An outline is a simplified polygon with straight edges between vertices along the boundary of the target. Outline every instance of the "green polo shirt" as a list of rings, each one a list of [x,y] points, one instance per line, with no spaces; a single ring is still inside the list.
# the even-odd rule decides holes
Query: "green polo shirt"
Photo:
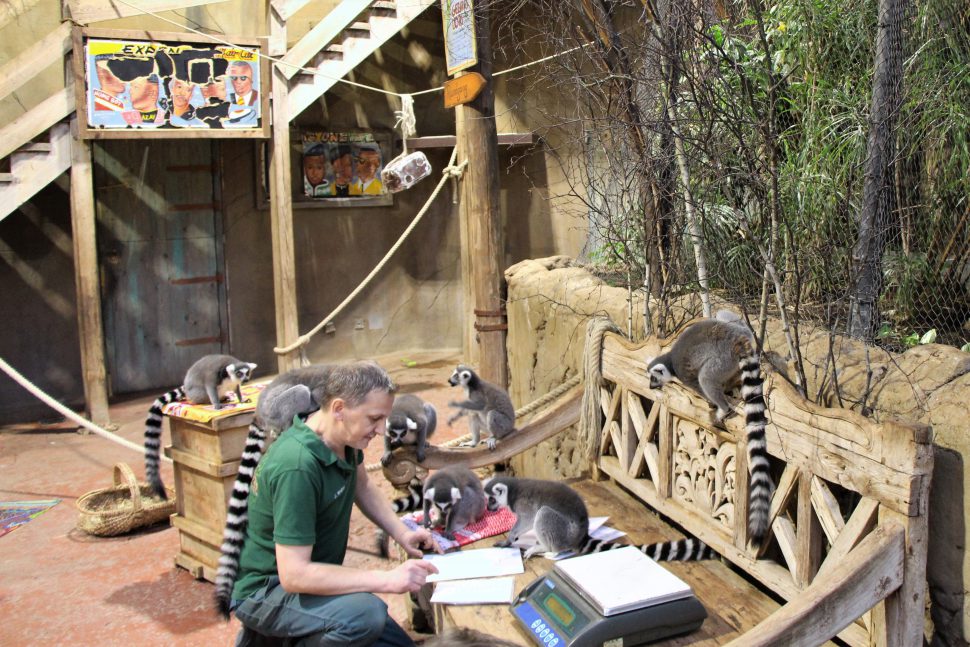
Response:
[[[312,545],[311,561],[342,565],[348,540],[350,517],[354,501],[357,467],[363,460],[363,451],[347,448],[344,458],[338,458],[327,446],[299,417],[295,417],[292,425],[271,446],[256,468],[248,500],[248,523],[246,540],[240,558],[240,571],[231,596],[235,599],[244,599],[264,585],[268,578],[278,574],[275,550],[275,544],[301,546]]]

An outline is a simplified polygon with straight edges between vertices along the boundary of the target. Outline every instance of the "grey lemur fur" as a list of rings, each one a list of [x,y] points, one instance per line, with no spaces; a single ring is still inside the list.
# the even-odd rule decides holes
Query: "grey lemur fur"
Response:
[[[700,393],[716,407],[715,421],[719,424],[733,411],[725,396],[725,391],[740,384],[745,414],[746,440],[750,478],[748,510],[748,524],[750,540],[754,547],[762,545],[767,533],[773,484],[770,474],[765,434],[766,412],[759,356],[752,333],[739,323],[708,319],[693,324],[683,331],[668,352],[650,361],[647,368],[651,388],[660,388],[676,377],[686,386]]]
[[[529,530],[533,528],[539,542],[525,552],[524,559],[545,552],[574,551],[579,555],[626,547],[621,543],[598,540],[589,535],[589,518],[586,506],[579,494],[566,484],[555,481],[498,476],[491,479],[484,486],[488,510],[492,511],[508,506],[516,515],[517,519],[506,540],[495,544],[499,547],[510,546]],[[713,551],[699,540],[689,538],[683,540],[637,545],[637,549],[657,561],[690,560],[706,559],[713,556]]]
[[[404,394],[396,397],[390,414],[386,421],[386,427],[384,437],[384,452],[381,459],[381,464],[386,466],[390,463],[392,452],[396,448],[404,446],[414,446],[418,463],[425,461],[425,451],[427,444],[427,440],[435,431],[437,419],[436,410],[433,405],[412,394]]]
[[[243,362],[230,355],[204,355],[191,365],[186,374],[182,385],[158,397],[151,406],[145,425],[145,460],[146,478],[155,494],[166,500],[167,496],[159,471],[160,453],[163,414],[162,410],[165,405],[176,401],[185,400],[193,404],[210,404],[216,409],[222,409],[222,401],[229,392],[235,392],[238,402],[242,402],[241,385],[250,379],[257,364]]]
[[[451,386],[462,386],[466,392],[466,400],[449,402],[449,406],[460,410],[447,421],[449,425],[453,424],[457,419],[465,415],[469,415],[469,427],[472,437],[470,441],[461,444],[462,447],[477,447],[483,429],[492,435],[486,442],[489,449],[494,450],[497,440],[501,440],[516,431],[515,424],[515,409],[507,392],[495,385],[482,379],[467,365],[458,365],[449,380]]]
[[[423,487],[423,526],[428,529],[432,526],[431,513],[432,506],[437,509],[445,538],[453,540],[455,531],[463,528],[470,523],[481,519],[485,512],[485,497],[480,479],[468,468],[461,466],[453,466],[439,470],[427,478]]]

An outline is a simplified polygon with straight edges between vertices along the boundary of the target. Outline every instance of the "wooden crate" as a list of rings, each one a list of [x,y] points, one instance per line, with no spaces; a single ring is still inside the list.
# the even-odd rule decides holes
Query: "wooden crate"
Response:
[[[197,578],[214,582],[230,494],[245,444],[249,425],[255,416],[251,410],[236,415],[216,418],[207,424],[176,417],[167,417],[172,441],[165,449],[165,454],[173,460],[175,476],[176,512],[171,518],[172,525],[178,528],[180,541],[179,553],[175,557],[175,564],[188,570]]]

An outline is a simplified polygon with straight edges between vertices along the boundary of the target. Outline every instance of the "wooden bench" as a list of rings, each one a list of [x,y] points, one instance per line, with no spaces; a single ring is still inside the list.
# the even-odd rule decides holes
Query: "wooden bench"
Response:
[[[919,646],[923,638],[928,493],[933,457],[930,428],[889,422],[880,425],[848,410],[820,408],[802,398],[783,378],[769,371],[765,383],[769,422],[767,436],[777,486],[772,501],[770,539],[758,556],[747,550],[747,471],[742,410],[722,426],[713,425],[712,407],[701,397],[676,383],[654,392],[644,370],[649,358],[660,354],[673,340],[653,340],[635,345],[609,333],[602,344],[599,425],[579,432],[594,436],[597,450],[590,479],[572,483],[588,503],[592,515],[610,515],[610,524],[628,532],[630,541],[640,543],[684,536],[669,521],[715,548],[724,561],[669,564],[672,570],[691,584],[710,615],[699,631],[659,645],[820,645],[835,637],[849,645]],[[435,608],[437,629],[450,625],[469,626],[528,645],[506,606]],[[479,466],[483,450],[429,450],[424,466],[432,469],[454,463]],[[551,565],[540,557],[528,562],[528,572],[517,580],[519,589]],[[576,414],[574,392],[549,409]],[[506,452],[501,443],[489,462],[504,460]],[[536,433],[532,422],[519,433]],[[549,413],[536,417],[549,423]]]

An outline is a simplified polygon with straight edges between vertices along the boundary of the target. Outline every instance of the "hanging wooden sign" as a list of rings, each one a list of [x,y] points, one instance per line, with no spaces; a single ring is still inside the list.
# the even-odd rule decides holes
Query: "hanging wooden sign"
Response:
[[[472,0],[441,0],[442,15],[447,69],[447,75],[453,75],[460,71],[476,65],[478,61],[474,13]]]
[[[482,91],[486,84],[485,78],[480,74],[476,72],[471,72],[447,81],[444,84],[444,108],[450,108],[473,101]]]

